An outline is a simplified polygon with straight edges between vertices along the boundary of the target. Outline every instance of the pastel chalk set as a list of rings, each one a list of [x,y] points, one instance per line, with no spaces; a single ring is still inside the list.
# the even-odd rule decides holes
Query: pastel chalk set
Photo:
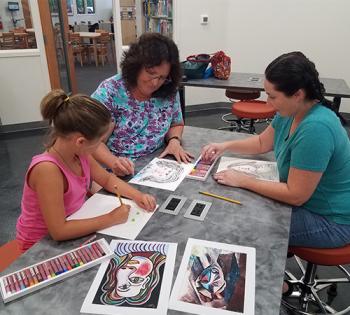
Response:
[[[114,255],[114,253],[110,248],[106,240],[102,238],[98,240],[79,247],[41,262],[37,263],[1,277],[0,278],[0,290],[4,303],[6,303],[64,279],[82,271],[86,270],[108,259]]]

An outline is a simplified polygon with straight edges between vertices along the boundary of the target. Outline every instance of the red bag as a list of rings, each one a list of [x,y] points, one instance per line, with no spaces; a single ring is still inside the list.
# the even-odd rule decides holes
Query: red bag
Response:
[[[228,56],[222,51],[219,51],[215,53],[211,59],[211,63],[215,77],[219,79],[226,80],[229,78],[231,71],[231,58]]]

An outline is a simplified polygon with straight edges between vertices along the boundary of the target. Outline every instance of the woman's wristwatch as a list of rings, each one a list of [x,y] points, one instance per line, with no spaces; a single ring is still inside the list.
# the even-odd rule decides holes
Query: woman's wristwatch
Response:
[[[178,140],[181,145],[181,138],[177,136],[173,136],[166,140],[166,143],[169,144],[169,142],[173,139],[174,139]]]

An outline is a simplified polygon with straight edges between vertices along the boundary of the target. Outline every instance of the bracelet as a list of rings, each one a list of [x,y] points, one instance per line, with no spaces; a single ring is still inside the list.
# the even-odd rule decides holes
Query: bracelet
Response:
[[[166,140],[168,141],[166,141],[168,145],[169,143],[172,139],[177,139],[181,145],[181,141],[180,137],[177,136],[173,136],[171,137],[168,139]]]

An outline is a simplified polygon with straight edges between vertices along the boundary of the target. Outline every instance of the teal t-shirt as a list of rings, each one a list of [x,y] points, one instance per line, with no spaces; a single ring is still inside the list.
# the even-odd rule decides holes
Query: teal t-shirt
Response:
[[[281,117],[278,113],[271,124],[275,131],[274,142],[274,150],[281,182],[287,182],[290,167],[309,171],[322,172],[323,174],[319,183],[315,191],[307,202],[302,206],[315,213],[322,215],[335,222],[341,224],[350,224],[350,145],[349,138],[345,130],[342,126],[337,116],[329,109],[317,103],[308,113],[290,137],[288,137],[293,118],[291,117]]]

